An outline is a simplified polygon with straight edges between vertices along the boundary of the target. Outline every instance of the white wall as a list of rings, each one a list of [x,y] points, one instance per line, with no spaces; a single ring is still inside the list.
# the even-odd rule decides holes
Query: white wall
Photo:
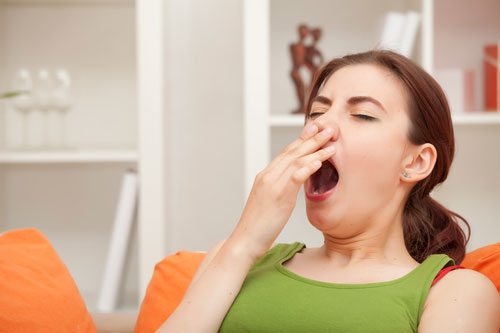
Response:
[[[497,172],[500,164],[500,151],[498,147],[500,140],[499,125],[465,126],[455,126],[456,153],[448,178],[441,187],[437,187],[432,195],[448,208],[464,217],[471,226],[471,238],[467,248],[470,251],[489,244],[498,243],[500,239],[500,212],[497,207],[500,200],[500,177]]]
[[[181,250],[209,250],[218,240],[228,237],[236,225],[243,208],[243,157],[242,64],[242,1],[228,0],[171,0],[165,9],[167,40],[165,44],[167,61],[165,69],[168,137],[167,190],[170,202],[167,212],[167,252],[171,253]]]

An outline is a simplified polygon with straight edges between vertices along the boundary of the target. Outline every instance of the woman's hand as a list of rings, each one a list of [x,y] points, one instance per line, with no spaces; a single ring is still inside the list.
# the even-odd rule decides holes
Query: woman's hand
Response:
[[[320,150],[335,134],[333,128],[326,128],[318,133],[318,127],[311,121],[305,127],[300,137],[288,146],[263,170],[256,177],[252,189],[240,220],[230,237],[242,241],[245,247],[258,259],[267,252],[288,221],[294,208],[301,185],[315,172],[321,167],[322,162],[334,155],[335,151],[333,145]]]

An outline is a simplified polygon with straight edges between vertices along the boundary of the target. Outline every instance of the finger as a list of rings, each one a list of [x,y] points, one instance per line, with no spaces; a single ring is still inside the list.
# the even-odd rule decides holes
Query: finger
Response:
[[[300,137],[303,140],[307,140],[318,132],[318,127],[314,122],[310,122],[305,125]]]
[[[292,151],[302,144],[304,142],[309,139],[313,137],[318,133],[319,129],[317,125],[313,122],[311,122],[306,124],[301,134],[298,139],[295,140],[285,148],[283,152]]]
[[[297,159],[312,153],[319,149],[332,139],[334,132],[333,128],[329,127],[323,130],[307,140],[302,142],[294,147],[289,149],[282,157],[283,163],[288,164],[292,162]]]
[[[274,160],[278,161],[282,159],[284,155],[286,155],[288,152],[293,150],[302,143],[313,136],[318,132],[318,126],[312,122],[311,122],[307,124],[306,124],[299,138],[296,139],[278,154]]]
[[[280,182],[288,183],[291,182],[296,185],[301,185],[314,173],[321,167],[322,163],[331,157],[336,153],[336,149],[334,146],[330,146],[303,157],[299,159],[294,163],[294,167],[291,167],[284,172],[282,178],[281,176]]]
[[[318,133],[312,137],[305,141],[301,141],[302,139],[300,138],[293,143],[297,143],[294,148],[293,145],[290,145],[284,150],[272,161],[268,167],[268,169],[278,177],[289,168],[291,164],[298,159],[308,154],[312,153],[316,151],[322,146],[326,144],[331,138],[333,134],[333,128],[325,128],[324,130]]]

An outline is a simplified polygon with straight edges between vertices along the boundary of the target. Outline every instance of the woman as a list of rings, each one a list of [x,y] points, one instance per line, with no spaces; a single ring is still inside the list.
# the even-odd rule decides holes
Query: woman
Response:
[[[410,60],[390,51],[376,50],[335,59],[323,67],[315,79],[308,99],[305,127],[300,137],[286,148],[257,176],[240,220],[231,235],[211,249],[200,266],[181,303],[158,332],[270,331],[275,332],[333,331],[351,332],[499,332],[500,301],[494,285],[481,274],[467,269],[441,270],[462,262],[465,252],[466,237],[457,222],[460,216],[444,208],[429,196],[432,189],[446,179],[454,154],[453,128],[447,101],[439,85],[424,71]],[[301,243],[272,245],[290,217],[302,183],[306,194],[307,215],[311,224],[324,235],[324,245],[319,248],[307,248]]]

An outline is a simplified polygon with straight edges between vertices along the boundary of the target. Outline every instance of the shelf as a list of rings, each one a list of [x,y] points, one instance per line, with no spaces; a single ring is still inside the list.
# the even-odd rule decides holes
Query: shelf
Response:
[[[134,163],[138,161],[138,152],[134,150],[99,151],[87,151],[84,150],[80,151],[6,151],[0,152],[0,164],[7,164],[54,163],[119,163],[132,162]]]
[[[453,115],[453,121],[455,125],[500,125],[500,112],[475,112],[473,113],[465,114]]]
[[[452,115],[454,125],[500,125],[500,112],[475,112],[473,113],[456,115]],[[302,127],[304,124],[304,115],[273,115],[269,117],[269,126],[274,127]]]
[[[133,0],[0,0],[0,5],[11,6],[49,6],[53,5],[66,6],[71,6],[80,5],[91,6],[95,5],[99,6],[116,5],[132,5],[136,2]]]

